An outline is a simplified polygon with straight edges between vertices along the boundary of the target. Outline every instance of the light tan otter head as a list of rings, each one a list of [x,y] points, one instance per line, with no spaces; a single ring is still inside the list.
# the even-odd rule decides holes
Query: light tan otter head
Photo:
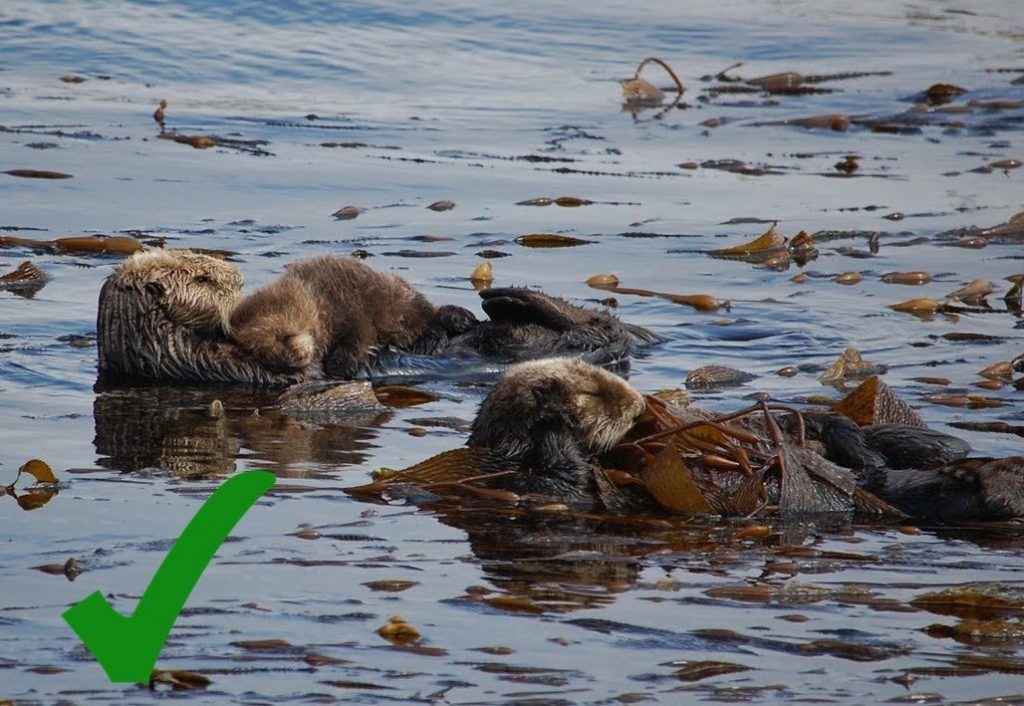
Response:
[[[644,398],[623,379],[601,368],[577,359],[560,358],[524,362],[509,368],[501,384],[528,389],[558,389],[564,397],[565,413],[572,416],[582,437],[580,445],[590,453],[601,453],[618,443],[646,408]]]
[[[240,345],[262,365],[276,372],[288,372],[305,370],[322,356],[323,352],[319,342],[324,338],[316,299],[306,284],[294,278],[284,277],[243,299],[233,311],[230,320],[230,332],[235,341]]]
[[[222,260],[188,250],[168,249],[156,249],[134,254],[117,268],[114,275],[122,285],[134,285],[141,291],[145,291],[160,303],[170,320],[185,327],[203,328],[226,332],[231,312],[240,298],[243,281],[242,275],[236,267]]]

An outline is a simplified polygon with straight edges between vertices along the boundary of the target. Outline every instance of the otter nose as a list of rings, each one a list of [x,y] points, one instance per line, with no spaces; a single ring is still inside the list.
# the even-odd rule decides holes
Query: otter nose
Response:
[[[646,401],[642,395],[638,395],[637,402],[634,413],[633,417],[634,421],[638,419],[645,413],[646,409]]]

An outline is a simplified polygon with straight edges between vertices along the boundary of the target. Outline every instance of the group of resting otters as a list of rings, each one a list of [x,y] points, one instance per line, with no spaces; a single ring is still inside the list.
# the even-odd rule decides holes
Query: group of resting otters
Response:
[[[241,272],[227,261],[189,250],[157,249],[137,253],[118,265],[101,290],[97,322],[100,380],[112,383],[229,383],[283,387],[315,380],[371,379],[408,369],[467,370],[478,364],[505,369],[484,400],[472,425],[468,447],[488,451],[515,473],[495,474],[494,484],[525,496],[582,509],[607,507],[608,478],[599,473],[598,456],[621,444],[637,427],[652,402],[606,368],[627,361],[633,349],[662,341],[658,335],[599,310],[584,308],[527,288],[495,288],[481,292],[486,321],[455,305],[435,306],[399,276],[376,271],[358,259],[326,255],[292,263],[277,280],[243,297]],[[1002,520],[1024,516],[1024,458],[967,458],[971,447],[958,438],[919,426],[885,424],[862,428],[840,413],[812,410],[800,415],[800,448],[786,446],[791,469],[802,458],[831,494],[846,498],[828,509],[857,509],[865,494],[912,517],[943,522]],[[786,483],[761,483],[762,503],[785,506]],[[779,436],[779,427],[766,410],[763,432]],[[634,488],[626,489],[634,507],[644,504]],[[778,420],[789,435],[794,425]],[[787,472],[780,459],[778,476]],[[804,436],[815,446],[803,447]]]

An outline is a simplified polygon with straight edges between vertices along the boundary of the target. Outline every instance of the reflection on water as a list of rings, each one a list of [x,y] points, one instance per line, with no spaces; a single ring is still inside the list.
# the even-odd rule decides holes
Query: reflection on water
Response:
[[[884,379],[934,427],[965,436],[980,455],[1020,454],[1020,436],[948,427],[977,421],[1020,426],[1019,391],[978,371],[1019,354],[1024,342],[1019,309],[1001,304],[1010,277],[1021,274],[1021,230],[1008,222],[1021,209],[1022,17],[1016,2],[655,2],[644,4],[528,0],[505,7],[446,0],[422,6],[388,0],[348,3],[150,2],[4,0],[0,13],[0,171],[32,169],[73,175],[63,180],[0,174],[0,232],[43,241],[95,232],[230,253],[252,288],[306,254],[362,252],[373,266],[403,275],[433,301],[482,311],[468,276],[485,256],[493,264],[495,285],[532,284],[577,302],[608,302],[623,319],[649,327],[669,339],[632,362],[629,380],[643,392],[678,387],[689,372],[707,363],[735,367],[757,377],[736,388],[691,392],[699,405],[738,410],[757,389],[786,402],[831,393],[817,378],[849,345],[888,370]],[[754,528],[662,518],[546,517],[515,509],[371,504],[344,494],[380,466],[400,468],[461,444],[486,386],[450,379],[428,383],[434,402],[358,418],[313,418],[274,407],[274,395],[233,388],[94,389],[96,298],[115,256],[0,247],[0,276],[30,259],[48,277],[43,288],[0,287],[0,474],[8,483],[29,457],[48,460],[65,485],[46,504],[30,511],[0,502],[5,547],[0,554],[0,699],[146,701],[163,697],[128,685],[111,685],[58,616],[66,606],[99,589],[128,614],[166,549],[217,482],[237,469],[270,468],[285,480],[245,517],[203,577],[162,654],[160,667],[198,670],[213,679],[201,701],[575,703],[712,701],[955,702],[1020,693],[1022,541],[1016,532],[819,524]],[[679,104],[623,114],[619,83],[648,54],[668,59],[688,88]],[[706,254],[754,239],[777,219],[781,234],[817,233],[815,259],[722,260]],[[914,297],[939,301],[977,277],[997,286],[986,302],[917,317],[887,308]],[[958,585],[996,585],[1008,602],[950,612],[920,598]],[[764,92],[739,81],[783,72],[832,77],[803,92]],[[422,632],[419,646],[393,647],[374,632],[397,612]],[[162,138],[152,113],[163,98],[168,131],[221,138],[207,150]],[[732,305],[710,313],[627,290],[714,297]],[[557,233],[588,242],[576,247],[532,249],[515,240],[526,233]],[[1002,407],[956,407],[935,402],[938,390],[954,399],[980,394]],[[71,560],[83,568],[75,582],[38,568]],[[942,104],[924,92],[938,82],[968,90]],[[589,288],[588,277],[617,274],[623,293]],[[924,271],[931,281],[917,286],[894,284],[887,274]],[[359,210],[352,220],[331,217],[346,205]],[[457,205],[440,213],[426,207],[441,199]],[[643,75],[660,86],[668,82],[649,66]],[[287,640],[255,650],[245,640]]]
[[[157,469],[170,472],[183,479],[226,476],[234,472],[240,456],[254,459],[280,477],[310,477],[303,466],[312,463],[334,466],[356,466],[366,461],[376,435],[374,427],[386,421],[389,413],[321,418],[313,421],[282,412],[271,406],[275,395],[227,388],[217,390],[153,386],[104,390],[96,394],[93,409],[96,432],[94,441],[100,467],[128,473],[144,469]]]

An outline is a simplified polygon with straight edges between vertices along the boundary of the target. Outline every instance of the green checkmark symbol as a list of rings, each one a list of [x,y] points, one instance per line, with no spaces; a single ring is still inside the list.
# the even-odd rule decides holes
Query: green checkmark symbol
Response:
[[[112,682],[148,682],[160,652],[187,599],[215,553],[237,523],[260,497],[275,484],[275,475],[264,471],[251,471],[234,476],[221,485],[202,506],[180,536],[150,582],[131,617],[125,617],[114,610],[98,590],[63,613],[63,617],[101,665]]]

